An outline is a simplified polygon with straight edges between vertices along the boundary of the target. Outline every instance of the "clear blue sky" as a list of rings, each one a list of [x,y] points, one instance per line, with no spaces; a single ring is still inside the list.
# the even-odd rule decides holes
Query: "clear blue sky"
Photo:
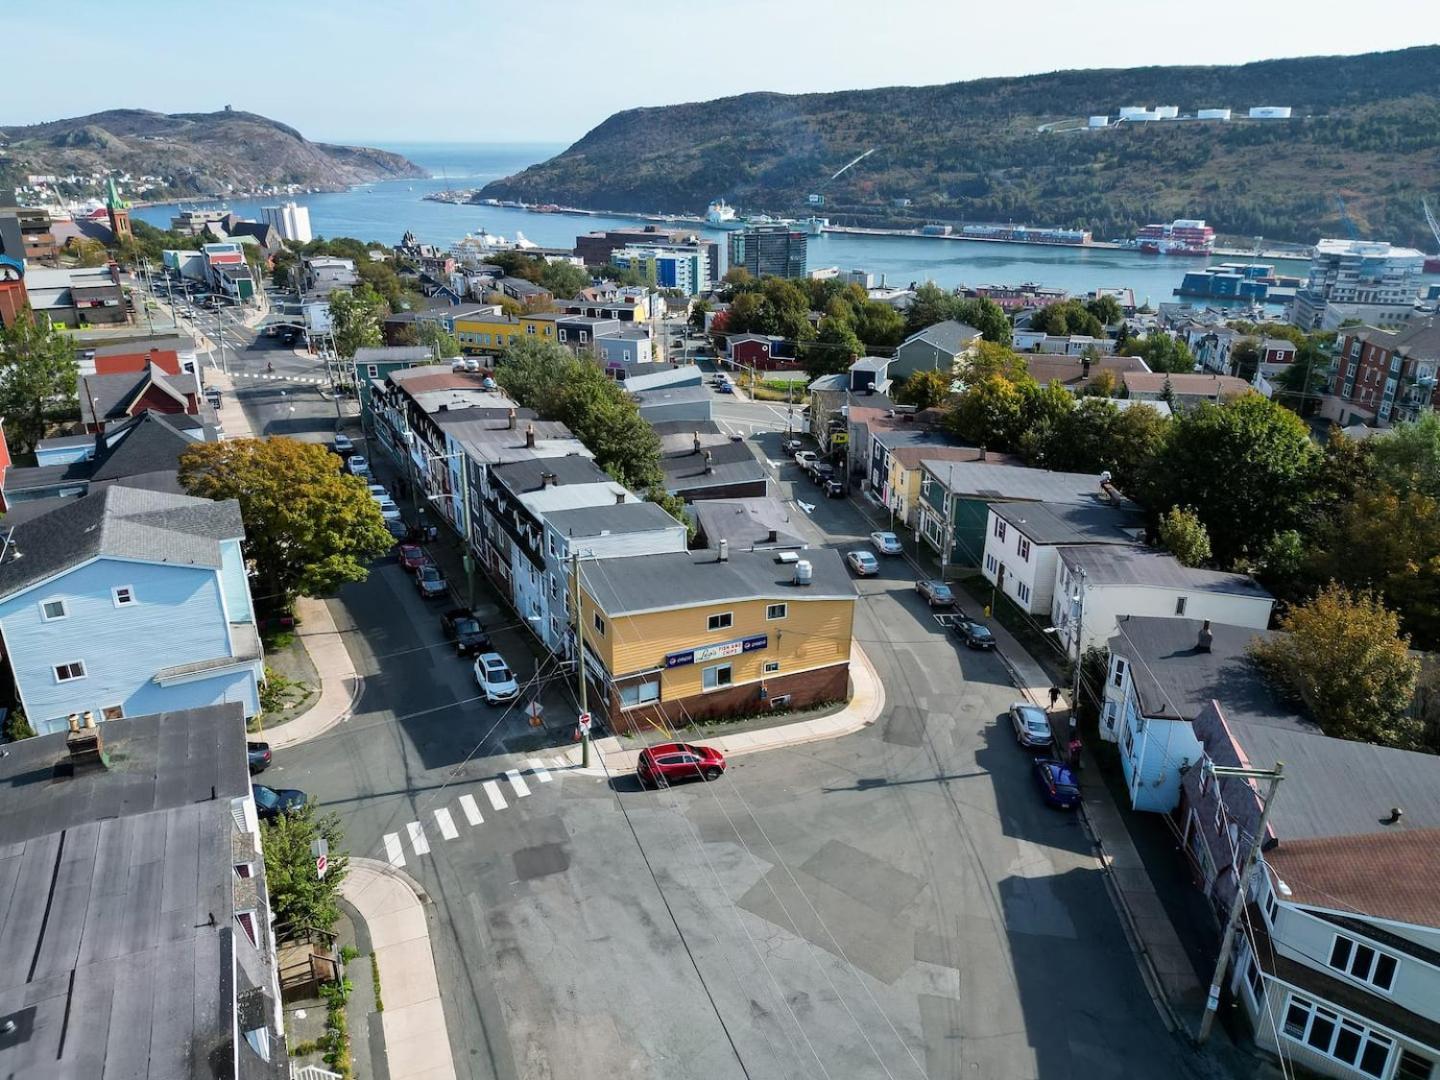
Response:
[[[3,36],[19,46],[6,50],[6,91],[0,99],[0,124],[30,123],[125,106],[167,111],[210,111],[228,104],[291,124],[310,138],[337,141],[573,141],[613,112],[630,107],[702,100],[753,90],[796,92],[929,83],[1080,67],[1231,63],[1281,56],[1369,52],[1436,41],[1435,0],[1385,0],[1378,7],[1335,0],[1210,0],[1200,5],[1151,0],[987,2],[983,0],[684,0],[467,2],[448,0],[253,0],[227,5],[161,0],[70,0],[60,7],[35,0],[4,0]]]

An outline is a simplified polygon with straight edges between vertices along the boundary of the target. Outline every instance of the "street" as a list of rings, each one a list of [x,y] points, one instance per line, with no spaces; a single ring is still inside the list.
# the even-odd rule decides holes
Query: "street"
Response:
[[[500,629],[495,642],[525,682],[520,705],[539,695],[546,722],[531,730],[519,711],[480,702],[469,667],[442,639],[437,616],[444,605],[424,601],[392,558],[330,603],[365,685],[352,718],[331,732],[276,756],[273,782],[301,788],[341,815],[352,853],[398,863],[428,894],[430,926],[457,1072],[464,1077],[853,1078],[1210,1076],[1206,1063],[1165,1031],[1140,978],[1080,821],[1042,803],[1004,714],[1016,693],[999,658],[959,647],[915,594],[909,563],[892,557],[878,577],[860,581],[855,633],[882,675],[888,702],[879,723],[852,737],[738,758],[720,781],[645,792],[628,776],[599,778],[557,769],[554,756],[569,743],[575,708],[568,681],[536,658],[519,628]],[[334,405],[309,384],[253,378],[273,361],[276,374],[315,377],[318,364],[229,328],[237,395],[257,433],[322,439],[335,429]],[[814,544],[850,550],[874,527],[848,499],[817,499],[807,484],[795,493],[814,508],[794,515]],[[759,438],[786,498],[800,472],[779,451],[785,406],[725,402],[716,416]],[[483,584],[478,612],[491,628],[510,619]]]

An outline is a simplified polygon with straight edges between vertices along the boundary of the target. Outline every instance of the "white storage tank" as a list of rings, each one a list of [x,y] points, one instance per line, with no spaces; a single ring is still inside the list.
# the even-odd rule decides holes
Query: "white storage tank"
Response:
[[[1263,119],[1288,119],[1292,117],[1292,108],[1287,106],[1259,106],[1250,108],[1248,114],[1250,118]]]
[[[1148,107],[1130,106],[1119,108],[1119,119],[1123,120],[1148,119],[1150,115]]]
[[[795,563],[793,581],[796,586],[807,586],[811,584],[813,579],[813,567],[810,561],[806,560],[801,560]]]
[[[1174,119],[1178,118],[1179,111],[1178,106],[1169,105],[1165,106],[1157,106],[1154,112],[1156,119]]]
[[[1099,129],[1108,127],[1108,114],[1088,117],[1088,128],[1093,129]]]
[[[1226,121],[1230,120],[1232,112],[1230,108],[1211,108],[1198,110],[1197,117],[1200,120],[1215,120]]]

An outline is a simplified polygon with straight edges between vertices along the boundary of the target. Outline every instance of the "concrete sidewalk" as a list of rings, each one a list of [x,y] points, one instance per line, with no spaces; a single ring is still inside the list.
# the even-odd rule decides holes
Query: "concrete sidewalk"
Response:
[[[379,860],[351,857],[348,872],[340,887],[340,895],[364,921],[378,971],[384,1010],[380,1015],[386,1067],[390,1080],[452,1080],[456,1075],[421,889],[406,875]]]
[[[302,597],[296,602],[297,634],[309,655],[320,680],[320,698],[311,708],[297,718],[263,733],[272,749],[282,749],[312,739],[349,719],[365,682],[358,673],[325,601]]]
[[[741,732],[705,740],[706,744],[721,750],[728,758],[758,751],[778,749],[842,737],[863,729],[878,718],[885,706],[885,689],[872,663],[862,648],[852,641],[851,679],[853,690],[850,700],[844,708],[831,715],[755,731]],[[625,747],[618,737],[608,737],[593,741],[592,748],[599,757],[599,763],[586,768],[581,767],[582,749],[577,744],[563,755],[574,772],[598,777],[635,772],[640,749]]]

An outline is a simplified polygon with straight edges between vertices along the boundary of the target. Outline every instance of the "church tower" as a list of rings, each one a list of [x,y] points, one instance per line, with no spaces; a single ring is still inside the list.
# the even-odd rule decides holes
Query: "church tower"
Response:
[[[130,203],[121,198],[113,178],[108,178],[106,205],[109,222],[115,241],[133,236],[129,215]]]

